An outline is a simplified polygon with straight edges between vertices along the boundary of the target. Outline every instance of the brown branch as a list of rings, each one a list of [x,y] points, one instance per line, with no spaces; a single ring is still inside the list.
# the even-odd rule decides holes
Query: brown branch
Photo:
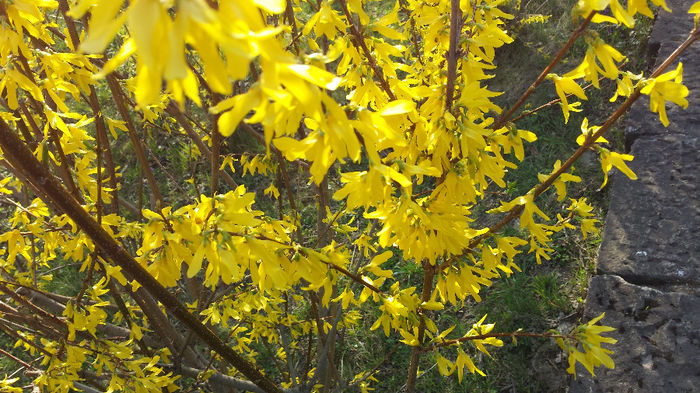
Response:
[[[272,360],[280,376],[286,379],[288,378],[292,380],[287,366],[286,368],[277,355],[266,338],[261,338],[260,341],[268,352],[269,356]]]
[[[118,213],[119,207],[118,186],[115,167],[110,147],[107,136],[106,127],[99,99],[95,87],[90,85],[90,90],[87,102],[93,112],[97,139],[98,167],[98,192],[97,213],[100,218],[102,213],[101,186],[101,165],[102,153],[104,153],[105,167],[108,173],[112,197],[111,196],[112,213]],[[59,9],[65,22],[74,47],[77,49],[80,43],[79,36],[75,22],[68,14],[69,10],[69,6],[66,0],[59,0]],[[83,196],[77,196],[79,199]]]
[[[219,170],[219,165],[221,145],[221,135],[219,131],[218,121],[220,114],[210,115],[211,127],[210,135],[211,145],[210,173],[211,179],[211,195],[213,199],[218,192],[219,188],[219,174],[223,172]],[[222,94],[212,93],[211,98],[213,106],[217,105],[223,98]],[[237,91],[239,84],[235,82],[233,89],[235,95]]]
[[[76,199],[84,203],[84,200],[72,177],[68,159],[65,154],[61,144],[60,139],[55,129],[51,126],[48,127],[49,132],[49,136],[58,154],[59,160],[59,174],[70,190]]]
[[[314,247],[318,247],[319,245],[320,239],[324,238],[325,234],[329,231],[340,216],[345,210],[347,206],[347,200],[345,200],[342,208],[338,210],[327,224],[325,227],[323,232],[319,235],[318,236],[317,241]]]
[[[239,389],[247,392],[262,393],[266,392],[250,382],[226,375],[219,372],[216,372],[207,379],[207,382],[220,390],[215,390],[226,392],[232,389]],[[178,367],[174,365],[164,364],[159,363],[158,366],[166,368],[183,376],[196,379],[203,372],[207,371],[208,367],[204,370],[183,366]]]
[[[51,126],[48,126],[49,136],[53,144],[59,159],[58,171],[63,180],[68,184],[69,188],[76,198],[82,202],[82,197],[72,178],[70,168],[71,162],[66,156],[62,148],[59,137],[55,129]],[[20,72],[24,75],[34,84],[38,86],[33,74],[25,57],[20,54],[19,58],[23,68],[15,64],[15,68],[20,69]],[[28,119],[39,139],[43,135],[33,120],[29,111],[24,103],[20,103],[19,107]],[[30,103],[36,108],[40,106],[32,97]],[[55,111],[55,105],[52,100],[50,107]],[[28,141],[33,147],[36,144],[29,138]],[[28,136],[23,132],[25,138]]]
[[[290,45],[293,45],[295,49],[295,52],[298,56],[299,52],[298,39],[301,36],[298,34],[298,30],[294,13],[292,0],[286,0],[285,16],[287,19],[287,23],[291,26],[292,30],[292,41]]]
[[[0,283],[0,291],[4,293],[15,301],[19,304],[25,307],[31,311],[32,315],[40,318],[51,325],[62,329],[66,329],[65,322],[60,319],[52,314],[47,312],[34,304],[28,300],[19,295],[10,289],[5,285]]]
[[[334,264],[330,262],[323,262],[332,269],[342,273],[354,281],[375,292],[381,295],[383,292],[378,288],[372,284],[368,283],[357,274],[355,274],[340,266]]]
[[[95,88],[91,84],[90,88],[89,103],[95,118],[96,140],[97,144],[96,148],[98,163],[98,178],[97,182],[98,192],[98,218],[101,213],[102,197],[101,198],[102,180],[101,167],[102,159],[104,159],[104,166],[107,172],[109,179],[111,191],[111,208],[113,213],[117,214],[119,210],[119,205],[118,186],[115,166],[108,137],[104,118],[98,96]]]
[[[83,297],[88,287],[88,285],[92,284],[92,278],[95,267],[96,259],[96,255],[92,255],[88,271],[83,280],[83,283],[81,289],[75,297],[75,301],[76,305],[80,306]],[[99,209],[98,210],[98,222],[100,222],[99,219],[100,218]]]
[[[285,353],[286,359],[286,369],[292,386],[299,386],[297,364],[294,358],[296,354],[291,347],[291,331],[289,327],[283,323],[278,325],[277,330],[280,339],[279,342]],[[284,312],[285,319],[288,320],[290,314],[289,309],[290,299],[287,292],[284,292],[285,305]]]
[[[508,122],[513,123],[519,120],[528,116],[535,114],[544,109],[554,105],[561,102],[561,98],[556,98],[531,110],[525,110],[517,116],[513,118]],[[591,82],[582,88],[584,91],[588,89],[594,85]],[[573,96],[575,94],[571,93],[565,96],[567,99]],[[601,77],[598,81],[602,81],[605,77]]]
[[[163,340],[173,354],[182,352],[190,365],[197,366],[201,366],[201,362],[196,353],[191,350],[187,350],[185,337],[172,325],[165,314],[158,305],[158,303],[152,294],[142,288],[138,288],[140,289],[127,291],[134,301],[136,302],[147,317],[154,331],[158,336],[163,338]]]
[[[1,318],[0,319],[0,331],[2,331],[9,336],[14,338],[19,341],[21,341],[30,346],[35,348],[39,352],[49,357],[53,357],[54,355],[46,350],[43,346],[38,345],[33,342],[31,342],[22,335],[19,334],[6,325],[6,323],[12,323],[11,321],[7,321]]]
[[[10,353],[0,348],[0,354],[10,359],[26,368],[26,369],[33,370],[34,368],[32,365],[16,357]]]
[[[294,215],[294,223],[296,226],[295,234],[297,241],[300,245],[303,241],[301,227],[299,221],[300,217],[297,206],[291,186],[291,183],[287,169],[285,160],[279,150],[275,149],[274,148],[279,165],[280,173],[280,178],[284,185],[284,187],[292,212]],[[250,128],[253,129],[249,125],[245,124]]]
[[[359,45],[370,65],[382,88],[391,100],[396,100],[396,97],[390,87],[385,78],[381,69],[378,65],[372,53],[367,46],[363,36],[362,37],[361,29],[351,16],[345,0],[338,0],[341,6],[345,15],[355,42]]]
[[[462,14],[460,6],[460,0],[451,0],[450,28],[449,43],[449,47],[447,55],[447,78],[445,104],[445,112],[451,112],[453,101],[457,67],[457,63],[459,40],[461,34],[462,24]]]
[[[323,180],[318,184],[317,189],[318,206],[317,213],[317,226],[316,230],[317,236],[317,242],[318,246],[323,247],[330,243],[329,235],[330,229],[330,223],[324,223],[327,214],[326,209],[330,204],[330,198],[328,186],[328,177],[324,176]]]
[[[422,349],[422,352],[427,352],[436,349],[436,348],[448,346],[467,341],[482,340],[490,338],[503,337],[524,337],[547,338],[558,338],[572,340],[576,340],[576,337],[569,335],[542,333],[512,332],[508,333],[492,333],[477,335],[465,336],[455,339],[447,340]]]
[[[36,140],[35,140],[23,118],[21,113],[18,109],[10,112],[17,118],[16,123],[20,130],[24,138],[29,144],[33,151],[37,146]],[[8,107],[4,99],[0,98],[0,102],[2,102],[3,106]],[[11,110],[7,107],[8,111]]]
[[[212,153],[203,141],[195,131],[185,115],[179,108],[175,102],[171,101],[169,105],[166,107],[166,111],[172,115],[175,119],[183,128],[190,139],[192,140],[199,150],[209,162],[213,161]],[[238,185],[232,177],[226,172],[222,170],[219,170],[221,177],[230,187],[234,189],[238,187]]]
[[[28,110],[24,104],[25,103],[20,103],[19,108],[25,116],[26,119],[35,135],[35,139],[34,143],[43,139],[43,134],[39,128]],[[27,139],[31,144],[32,139]]]
[[[58,0],[59,5],[59,9],[66,23],[71,40],[75,49],[77,50],[80,43],[79,34],[77,30],[74,22],[72,18],[68,15],[70,8],[69,4],[68,4],[67,0]]]
[[[128,132],[129,137],[131,141],[139,163],[147,180],[153,196],[156,200],[152,207],[159,209],[164,207],[163,198],[156,180],[145,153],[143,145],[134,125],[126,103],[126,96],[121,86],[117,80],[113,75],[108,75],[106,78],[113,98],[121,117],[125,122]]]
[[[504,126],[509,119],[515,112],[527,99],[534,91],[545,79],[555,65],[559,63],[573,44],[584,32],[596,13],[594,10],[574,31],[565,44],[544,69],[536,79],[509,110],[498,118],[491,128],[496,130]]]
[[[21,295],[27,298],[33,303],[42,309],[56,316],[63,315],[65,308],[65,304],[54,298],[56,295],[49,292],[43,292],[39,290],[25,286],[21,286],[17,292]],[[108,323],[98,325],[97,330],[110,337],[130,338],[130,330],[124,327]],[[142,348],[148,346],[160,348],[163,347],[162,341],[166,337],[159,337],[149,334],[144,334],[142,340],[138,341]],[[117,308],[122,312],[126,321],[131,325],[129,313],[119,294],[115,290],[112,294],[119,305]],[[115,283],[113,278],[108,281],[108,285]],[[7,283],[16,286],[20,286],[20,284],[12,283]],[[2,310],[9,314],[12,310]],[[63,301],[71,300],[71,298],[67,297]],[[111,286],[107,287],[111,290]]]
[[[221,135],[218,127],[217,120],[219,115],[213,116],[212,124],[213,126],[210,135],[212,147],[211,152],[211,160],[210,158],[211,166],[211,195],[213,199],[218,192],[219,186],[219,164],[221,141]]]
[[[426,311],[422,310],[418,312],[420,319],[417,338],[418,342],[417,346],[412,347],[408,373],[406,384],[406,392],[413,393],[415,389],[415,383],[417,378],[418,364],[420,359],[422,342],[424,338],[426,324],[423,313]],[[433,279],[436,272],[435,267],[426,262],[423,262],[423,272],[424,272],[421,302],[425,302],[429,301],[433,290]]]
[[[399,0],[399,4],[401,11],[405,13],[406,17],[410,21],[411,37],[411,41],[414,53],[414,57],[422,64],[424,64],[422,57],[420,54],[420,50],[418,38],[418,32],[416,27],[415,20],[412,16],[410,10],[407,8],[408,4],[406,0]]]
[[[261,373],[258,369],[221,340],[214,332],[200,322],[196,316],[192,315],[184,304],[183,304],[142,267],[118,242],[97,223],[51,174],[46,171],[18,137],[10,129],[4,121],[0,119],[0,145],[5,155],[13,157],[13,161],[21,164],[28,177],[44,191],[44,195],[50,199],[84,231],[112,262],[121,267],[125,276],[136,281],[159,301],[179,320],[196,334],[211,348],[264,391],[279,393],[284,392],[277,385]]]
[[[99,131],[100,127],[104,132],[104,125],[101,114],[97,114],[95,115],[97,123],[96,128],[98,130],[96,133],[96,143],[95,147],[96,161],[96,181],[97,189],[96,191],[97,195],[96,208],[97,222],[101,224],[102,222],[103,209],[102,186],[102,146],[104,142],[102,132]],[[91,276],[92,271],[88,271],[88,276]],[[102,127],[98,126],[102,122]],[[92,266],[94,268],[94,260]]]
[[[67,327],[65,327],[60,330],[49,322],[44,320],[35,314],[19,312],[17,309],[9,310],[6,304],[0,303],[4,318],[0,318],[1,321],[8,325],[12,325],[19,330],[24,330],[36,335],[41,335],[44,337],[56,340],[60,340],[66,337],[67,331]]]

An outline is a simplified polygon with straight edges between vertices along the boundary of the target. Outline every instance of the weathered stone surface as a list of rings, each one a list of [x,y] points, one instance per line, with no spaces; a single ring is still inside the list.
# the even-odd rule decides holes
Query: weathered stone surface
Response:
[[[591,281],[585,307],[585,315],[587,319],[606,313],[601,323],[618,329],[609,335],[620,341],[611,348],[615,351],[613,358],[616,364],[616,369],[597,368],[595,377],[591,377],[584,368],[577,365],[578,378],[571,386],[570,393],[603,393],[652,392],[657,393],[700,392],[700,311],[700,297],[679,292],[663,292],[647,287],[630,284],[617,276],[603,275],[594,277]]]
[[[666,108],[670,123],[668,127],[663,127],[658,115],[650,112],[648,97],[644,96],[637,101],[630,110],[626,131],[627,148],[629,149],[633,141],[642,136],[656,136],[674,134],[679,134],[700,137],[700,73],[696,72],[700,67],[700,42],[696,42],[680,56],[679,61],[683,63],[684,73],[683,83],[689,88],[688,100],[690,104],[688,109],[684,110],[675,104],[668,102]],[[660,65],[687,37],[693,26],[692,16],[685,12],[693,2],[688,0],[676,0],[667,2],[674,12],[672,15],[664,11],[660,11],[654,26],[649,43],[652,58],[655,58],[654,68]],[[673,70],[677,66],[677,62],[666,70]]]
[[[691,290],[700,284],[700,191],[698,187],[700,180],[700,138],[685,136],[668,136],[640,139],[635,142],[632,153],[636,158],[629,165],[639,177],[634,181],[619,173],[614,174],[610,205],[598,259],[598,272],[602,274],[617,274],[632,282],[650,285],[659,284],[687,284]]]
[[[601,323],[618,328],[612,335],[620,341],[614,346],[616,369],[598,368],[596,377],[591,377],[581,366],[577,368],[579,379],[571,385],[570,393],[616,392],[700,392],[700,189],[700,72],[700,44],[696,43],[680,59],[686,71],[683,82],[689,89],[690,106],[686,111],[669,102],[666,107],[671,124],[664,128],[657,115],[649,112],[649,98],[643,97],[632,107],[626,129],[626,146],[636,158],[630,165],[640,179],[633,181],[619,173],[613,174],[610,204],[597,264],[597,276],[591,280],[585,307],[587,320],[605,312],[607,317]],[[651,37],[650,47],[655,53],[657,66],[685,39],[692,27],[692,18],[684,13],[694,1],[688,0],[666,0],[675,14],[660,12]]]
[[[684,62],[684,73],[686,77],[683,82],[689,89],[688,99],[691,105],[685,110],[670,102],[666,102],[666,111],[670,124],[665,128],[659,118],[658,114],[650,112],[649,101],[648,96],[643,96],[631,107],[625,130],[625,148],[629,151],[635,140],[644,137],[655,137],[671,135],[685,135],[696,138],[700,138],[700,74],[692,71],[700,69],[700,60],[691,70]]]
[[[655,21],[652,33],[649,40],[649,45],[652,46],[658,43],[662,46],[669,46],[666,52],[661,49],[657,58],[659,64],[662,57],[670,54],[673,49],[677,45],[684,41],[693,27],[693,16],[686,13],[695,0],[667,0],[666,3],[672,11],[672,14],[660,9]]]

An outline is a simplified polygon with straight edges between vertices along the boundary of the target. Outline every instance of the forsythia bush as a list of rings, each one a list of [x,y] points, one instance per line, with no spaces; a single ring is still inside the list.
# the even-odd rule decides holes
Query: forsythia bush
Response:
[[[495,51],[514,40],[504,25],[513,17],[499,8],[504,1],[460,0],[286,0],[0,0],[0,136],[1,160],[0,200],[8,217],[0,235],[0,329],[19,349],[4,351],[42,391],[158,392],[204,388],[278,392],[340,391],[382,389],[371,371],[340,365],[335,354],[340,332],[372,318],[367,326],[412,347],[405,390],[414,391],[420,356],[433,356],[441,375],[483,373],[473,361],[475,354],[503,345],[503,337],[533,336],[554,338],[568,356],[571,374],[577,361],[592,373],[597,366],[614,367],[608,327],[598,325],[599,317],[568,332],[501,332],[484,316],[461,336],[433,321],[437,315],[480,301],[483,288],[519,269],[516,256],[532,252],[538,261],[550,259],[552,235],[579,227],[584,236],[596,230],[587,199],[567,199],[567,183],[582,180],[571,172],[573,162],[586,150],[598,152],[605,178],[613,166],[635,178],[625,163],[633,157],[605,149],[603,134],[643,93],[666,125],[666,101],[687,107],[681,64],[667,73],[665,69],[699,35],[694,29],[685,43],[650,76],[619,70],[626,57],[588,28],[592,22],[632,27],[636,13],[653,18],[651,5],[670,11],[663,0],[579,0],[571,14],[577,27],[564,47],[512,108],[499,108],[487,83],[496,71]],[[583,84],[598,86],[602,78],[616,81],[619,107],[602,126],[582,123],[577,152],[565,162],[557,161],[533,189],[477,217],[477,207],[494,190],[505,188],[505,173],[516,170],[535,134],[511,121],[533,90],[541,86],[556,90],[565,122],[587,97]],[[184,157],[201,157],[208,165],[182,169],[161,153],[162,145],[183,140]],[[551,72],[574,42],[580,38],[588,48],[582,62],[562,75]],[[52,275],[78,265],[81,276],[70,296],[53,293]],[[552,218],[537,207],[538,197],[552,187],[565,206]],[[411,264],[422,273],[423,282],[407,282],[396,276],[399,268]],[[16,376],[0,381],[2,391],[20,391]],[[259,348],[270,350],[275,364],[260,361]],[[502,232],[518,218],[520,230]],[[163,193],[164,184],[183,192]],[[309,217],[309,199],[315,204],[314,217]],[[194,186],[196,198],[183,190]]]

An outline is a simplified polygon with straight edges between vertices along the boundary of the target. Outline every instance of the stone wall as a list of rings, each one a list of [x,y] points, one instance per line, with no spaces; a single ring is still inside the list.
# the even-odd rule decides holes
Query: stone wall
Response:
[[[684,83],[690,89],[688,110],[684,110],[671,103],[666,104],[670,125],[664,128],[656,114],[650,112],[648,98],[640,99],[631,109],[626,132],[626,142],[635,158],[630,166],[640,178],[634,182],[618,172],[612,176],[611,201],[597,263],[597,274],[591,280],[585,307],[585,320],[606,312],[602,323],[617,328],[611,335],[620,341],[613,347],[616,369],[610,370],[600,367],[594,378],[582,367],[577,367],[578,377],[571,385],[571,393],[607,392],[700,392],[700,191],[698,187],[700,175],[700,45],[697,41],[681,58],[684,69]],[[654,27],[649,47],[659,51],[655,55],[657,65],[685,39],[692,28],[692,17],[685,12],[694,1],[666,0],[674,13],[660,12]]]

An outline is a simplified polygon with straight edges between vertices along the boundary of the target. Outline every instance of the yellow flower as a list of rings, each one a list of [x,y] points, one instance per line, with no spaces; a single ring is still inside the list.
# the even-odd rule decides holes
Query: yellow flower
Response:
[[[615,62],[622,62],[625,58],[621,53],[611,46],[606,44],[601,40],[596,40],[592,46],[596,58],[603,68],[597,67],[598,71],[606,77],[611,79],[616,78],[619,72]]]
[[[557,194],[557,200],[562,201],[566,196],[566,182],[581,182],[581,178],[579,176],[573,175],[569,173],[562,173],[554,182],[552,185],[555,187]],[[561,168],[561,160],[557,160],[554,165],[553,171],[551,173],[553,174]],[[541,182],[545,182],[550,175],[544,174],[538,174],[538,178]]]
[[[601,336],[601,334],[615,330],[615,328],[599,325],[595,325],[600,319],[604,317],[604,313],[585,324],[578,327],[576,335],[578,341],[582,344],[583,352],[576,348],[576,345],[567,344],[561,339],[557,339],[557,342],[561,348],[567,351],[569,355],[568,361],[569,365],[567,372],[575,375],[575,364],[577,360],[579,362],[594,376],[594,368],[603,365],[611,369],[615,367],[614,362],[609,355],[614,352],[604,348],[600,344],[614,344],[618,341],[614,338]]]
[[[581,129],[582,133],[578,136],[576,141],[578,145],[582,146],[589,137],[589,135],[593,135],[601,127],[595,126],[588,127],[588,119],[584,118],[581,125]],[[595,143],[608,143],[608,141],[603,137],[598,137]]]
[[[318,12],[311,17],[303,29],[302,34],[307,35],[313,29],[317,38],[323,35],[327,36],[331,40],[335,40],[337,31],[346,31],[346,25],[335,10],[331,6],[328,1],[324,1],[321,5]]]
[[[627,97],[629,96],[635,91],[635,83],[632,81],[641,79],[642,74],[634,74],[630,72],[623,73],[621,78],[617,79],[617,88],[614,96],[610,98],[609,102],[615,102],[619,96]]]
[[[615,18],[629,28],[632,28],[634,25],[634,20],[633,16],[628,13],[617,0],[612,0],[610,5],[611,11]]]
[[[594,38],[589,45],[587,52],[582,63],[576,68],[563,76],[575,79],[583,77],[587,81],[591,83],[597,88],[599,88],[598,74],[600,73],[605,77],[611,79],[616,79],[620,73],[616,63],[624,60],[625,56],[611,46],[604,43],[600,38]]]
[[[584,239],[586,238],[588,233],[597,233],[597,229],[594,225],[599,221],[594,218],[589,218],[593,215],[592,213],[593,207],[587,203],[587,198],[580,198],[579,200],[571,199],[571,206],[566,209],[576,214],[580,218],[581,224],[581,229]]]
[[[573,17],[579,16],[586,17],[593,12],[601,11],[608,7],[611,0],[579,0],[576,5],[572,13]],[[607,22],[617,24],[617,20],[615,18],[597,13],[592,20],[593,23],[598,23]]]
[[[640,13],[650,18],[654,17],[652,10],[648,6],[647,0],[628,0],[628,13],[633,17],[636,13]]]
[[[617,168],[631,179],[636,181],[637,177],[636,174],[626,165],[624,161],[630,161],[633,159],[633,155],[615,153],[603,148],[599,148],[600,152],[601,166],[604,173],[604,181],[601,186],[601,190],[605,186],[608,180],[608,172],[611,170],[613,166]]]
[[[682,84],[682,63],[679,63],[678,67],[673,71],[663,74],[649,82],[640,92],[650,96],[650,110],[655,113],[659,114],[661,122],[667,127],[669,123],[665,108],[665,101],[671,101],[682,107],[683,109],[687,108],[689,104],[686,98],[689,92],[687,87]]]
[[[557,94],[561,100],[560,104],[565,118],[565,122],[568,123],[569,115],[569,111],[581,111],[574,108],[575,103],[569,104],[567,99],[567,95],[572,94],[581,99],[587,100],[584,90],[575,81],[571,76],[567,76],[561,77],[551,73],[548,77],[553,80]]]
[[[689,8],[688,13],[695,14],[699,14],[700,12],[700,1],[699,1],[695,3]]]

